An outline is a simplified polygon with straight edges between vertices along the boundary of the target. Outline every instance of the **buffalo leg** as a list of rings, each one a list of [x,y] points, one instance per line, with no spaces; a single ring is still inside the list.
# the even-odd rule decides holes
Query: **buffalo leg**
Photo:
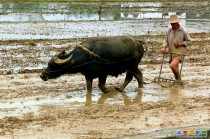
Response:
[[[126,77],[124,82],[120,88],[115,88],[119,91],[123,91],[124,89],[129,83],[133,78],[133,74],[132,73],[127,71]]]
[[[105,93],[111,91],[107,89],[105,85],[107,77],[108,76],[100,76],[99,79],[98,87],[102,90],[101,91]]]
[[[85,76],[86,80],[86,83],[87,93],[91,93],[92,91],[92,85],[93,79],[86,77]]]
[[[134,70],[134,77],[137,79],[138,83],[138,87],[141,88],[143,87],[143,76],[141,71],[137,68],[137,69]]]

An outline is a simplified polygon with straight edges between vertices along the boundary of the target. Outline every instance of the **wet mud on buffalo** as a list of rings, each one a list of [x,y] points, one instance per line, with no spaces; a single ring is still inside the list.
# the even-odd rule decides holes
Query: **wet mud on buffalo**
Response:
[[[143,87],[143,81],[142,72],[137,68],[143,56],[144,52],[143,41],[137,40],[129,36],[122,36],[120,37],[108,37],[90,38],[83,42],[72,50],[71,52],[67,53],[64,51],[59,54],[55,56],[49,61],[48,66],[42,73],[40,76],[45,82],[49,79],[54,79],[62,75],[67,74],[80,73],[85,76],[86,82],[87,92],[92,92],[92,85],[93,79],[97,78],[99,79],[98,86],[102,92],[106,92],[111,91],[105,85],[108,74],[116,77],[120,74],[126,72],[125,82],[119,87],[115,88],[120,91],[123,91],[124,89],[135,76],[138,83],[138,87],[141,88]]]

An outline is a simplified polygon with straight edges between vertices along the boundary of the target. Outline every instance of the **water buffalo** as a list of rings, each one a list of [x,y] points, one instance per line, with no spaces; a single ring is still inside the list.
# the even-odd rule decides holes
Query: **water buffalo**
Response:
[[[40,76],[45,82],[49,79],[54,79],[64,74],[75,73],[81,73],[86,77],[86,82],[87,92],[92,92],[92,82],[94,78],[99,78],[98,86],[102,92],[110,91],[105,87],[106,80],[108,75],[117,76],[122,73],[127,72],[126,77],[124,82],[120,88],[117,89],[122,92],[131,80],[132,80],[133,76],[137,79],[139,88],[143,87],[142,72],[138,68],[138,64],[139,64],[144,53],[143,41],[136,40],[129,36],[122,36],[120,37],[106,37],[90,38],[83,42],[72,50],[71,52],[67,53],[64,51],[59,54],[55,56],[49,61],[48,66],[42,73]]]

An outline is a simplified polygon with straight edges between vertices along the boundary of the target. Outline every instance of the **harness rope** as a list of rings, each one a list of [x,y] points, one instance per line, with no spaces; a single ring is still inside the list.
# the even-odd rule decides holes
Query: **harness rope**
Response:
[[[125,60],[123,60],[116,62],[110,62],[110,61],[100,57],[96,54],[88,49],[81,45],[78,45],[74,47],[79,48],[83,50],[89,54],[93,56],[104,60],[110,63],[107,64],[112,64],[117,63],[131,59],[137,57],[137,56],[129,58]],[[152,80],[145,77],[142,78],[144,78],[159,85],[163,87],[166,87],[161,84],[157,83]],[[119,64],[120,67],[134,74],[138,74],[134,72],[130,70],[129,70],[126,68],[120,65]],[[146,48],[146,50],[139,54],[138,56],[142,54],[146,51],[148,50]],[[105,64],[100,62],[95,61],[94,62],[102,64]],[[91,63],[94,61],[90,61],[92,62],[86,63],[87,64]],[[83,65],[85,65],[84,63]]]
[[[102,59],[103,60],[107,62],[109,63],[106,63],[97,61],[93,61],[87,62],[83,64],[76,66],[75,66],[70,69],[73,69],[84,66],[85,65],[87,65],[94,62],[100,64],[114,64],[129,60],[130,59],[137,57],[147,51],[147,49],[138,55],[133,57],[131,57],[127,59],[119,61],[114,62],[110,62],[110,61],[99,56],[93,52],[81,45],[76,45],[75,48],[78,48],[82,50],[88,54],[96,58]],[[120,65],[118,66],[132,73],[137,75],[138,74]],[[46,73],[51,74],[55,72],[59,72],[64,70],[57,70],[55,71],[45,71]],[[142,78],[144,78],[159,85],[163,87],[166,87],[162,85],[156,82],[155,82],[152,80],[145,77]]]
[[[133,58],[137,57],[142,54],[146,51],[147,51],[147,49],[141,53],[139,55],[135,56],[122,60],[114,62],[112,62],[99,56],[93,52],[81,45],[76,45],[75,48],[78,48],[82,50],[88,54],[96,58],[101,59],[107,62],[108,63],[100,62],[95,60],[88,62],[85,63],[77,66],[72,67],[71,69],[73,69],[84,66],[85,65],[87,65],[91,63],[95,63],[93,62],[100,64],[116,64],[121,62],[126,61]],[[47,71],[45,72],[50,74],[51,73],[62,71],[64,70],[57,70],[55,71]],[[121,66],[123,68],[127,70],[127,69]]]

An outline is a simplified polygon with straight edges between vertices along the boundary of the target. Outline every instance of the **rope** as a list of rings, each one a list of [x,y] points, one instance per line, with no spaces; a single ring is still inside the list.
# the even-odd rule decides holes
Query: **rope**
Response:
[[[92,61],[79,65],[73,67],[70,69],[73,69],[84,66],[85,65],[86,65],[96,62],[94,63],[103,64],[116,64],[121,62],[126,61],[133,58],[137,57],[145,52],[147,49],[138,55],[133,57],[131,57],[127,59],[114,62],[112,62],[99,56],[93,52],[81,45],[77,45],[76,47],[75,45],[75,48],[79,48],[88,54],[100,59],[104,60],[105,61],[109,63],[106,63],[97,61],[93,60],[95,61]],[[46,73],[51,74],[56,72],[60,72],[64,70],[57,70],[55,71],[45,71]],[[125,69],[125,70],[129,71],[128,69],[119,65],[120,67]],[[134,73],[135,72],[130,71],[130,72]]]
[[[76,47],[75,45],[75,48],[79,48],[84,51],[90,55],[94,56],[95,57],[103,60],[109,63],[100,62],[96,61],[92,61],[76,66],[72,67],[71,69],[72,69],[84,66],[85,65],[87,65],[93,63],[93,62],[101,64],[114,64],[129,60],[130,59],[137,57],[142,54],[146,51],[147,51],[147,49],[141,53],[137,56],[132,57],[127,59],[115,62],[110,62],[110,61],[99,56],[93,52],[81,45],[77,45]],[[155,82],[152,80],[145,77],[142,77],[154,83],[166,88],[166,86],[164,86],[156,82]],[[118,66],[134,74],[138,74],[120,65]],[[45,71],[46,73],[51,74],[55,72],[60,72],[64,70],[55,70],[57,71],[52,71],[48,72],[50,71]]]
[[[95,61],[94,62],[102,64],[114,64],[129,60],[130,59],[137,57],[142,54],[146,51],[147,51],[147,49],[136,56],[131,57],[126,59],[114,62],[112,62],[99,56],[85,47],[81,45],[77,45],[76,47],[75,45],[75,48],[79,48],[84,51],[90,55],[92,55],[92,56],[103,60],[107,62],[108,62],[110,63],[106,63]]]

